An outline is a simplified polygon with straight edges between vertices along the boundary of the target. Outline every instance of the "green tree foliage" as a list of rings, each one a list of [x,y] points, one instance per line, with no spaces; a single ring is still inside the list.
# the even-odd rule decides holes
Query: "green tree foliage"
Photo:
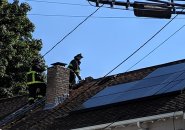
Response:
[[[27,12],[31,10],[30,6],[26,3],[22,3],[20,4],[18,0],[14,0],[14,2],[9,4],[7,0],[0,0],[0,98],[15,96],[19,94],[26,89],[26,72],[27,72],[32,68],[37,69],[37,71],[42,72],[45,70],[45,63],[42,57],[39,53],[42,47],[42,41],[37,39],[32,38],[32,34],[35,28],[33,24],[29,19],[27,16]]]

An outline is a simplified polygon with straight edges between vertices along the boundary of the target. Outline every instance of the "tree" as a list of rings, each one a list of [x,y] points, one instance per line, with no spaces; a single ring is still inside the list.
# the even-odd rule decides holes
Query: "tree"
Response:
[[[7,97],[15,96],[26,90],[26,74],[31,68],[35,68],[40,72],[46,71],[45,70],[45,63],[43,58],[39,53],[42,47],[42,41],[39,39],[34,39],[32,36],[32,32],[33,34],[35,28],[33,23],[31,22],[27,16],[27,12],[31,10],[30,6],[26,3],[21,3],[20,5],[18,0],[14,0],[14,2],[9,4],[7,0],[0,0],[0,98]]]

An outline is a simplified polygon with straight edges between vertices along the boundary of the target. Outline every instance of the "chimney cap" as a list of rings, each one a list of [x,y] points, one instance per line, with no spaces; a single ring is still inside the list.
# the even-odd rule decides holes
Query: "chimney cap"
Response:
[[[57,62],[50,65],[56,66],[57,65],[64,66],[64,67],[68,64],[65,63]]]

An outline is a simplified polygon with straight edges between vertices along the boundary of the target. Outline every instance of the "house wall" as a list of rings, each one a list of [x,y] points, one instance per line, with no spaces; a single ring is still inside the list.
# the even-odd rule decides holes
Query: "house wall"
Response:
[[[173,122],[173,118],[171,118],[163,120],[157,120],[152,123],[153,122],[144,123],[143,122],[141,126],[144,128],[142,129],[143,128],[138,128],[136,124],[127,125],[123,126],[115,126],[111,128],[107,128],[107,130],[185,130],[185,119],[182,118],[184,117],[179,117],[178,119],[174,119],[174,124]]]

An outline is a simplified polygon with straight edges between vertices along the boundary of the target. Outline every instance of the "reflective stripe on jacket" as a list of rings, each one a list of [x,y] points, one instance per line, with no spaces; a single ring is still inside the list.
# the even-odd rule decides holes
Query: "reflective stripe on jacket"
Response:
[[[41,77],[39,77],[39,74],[35,71],[31,71],[27,73],[27,85],[39,83],[43,83],[45,82],[41,81]]]

